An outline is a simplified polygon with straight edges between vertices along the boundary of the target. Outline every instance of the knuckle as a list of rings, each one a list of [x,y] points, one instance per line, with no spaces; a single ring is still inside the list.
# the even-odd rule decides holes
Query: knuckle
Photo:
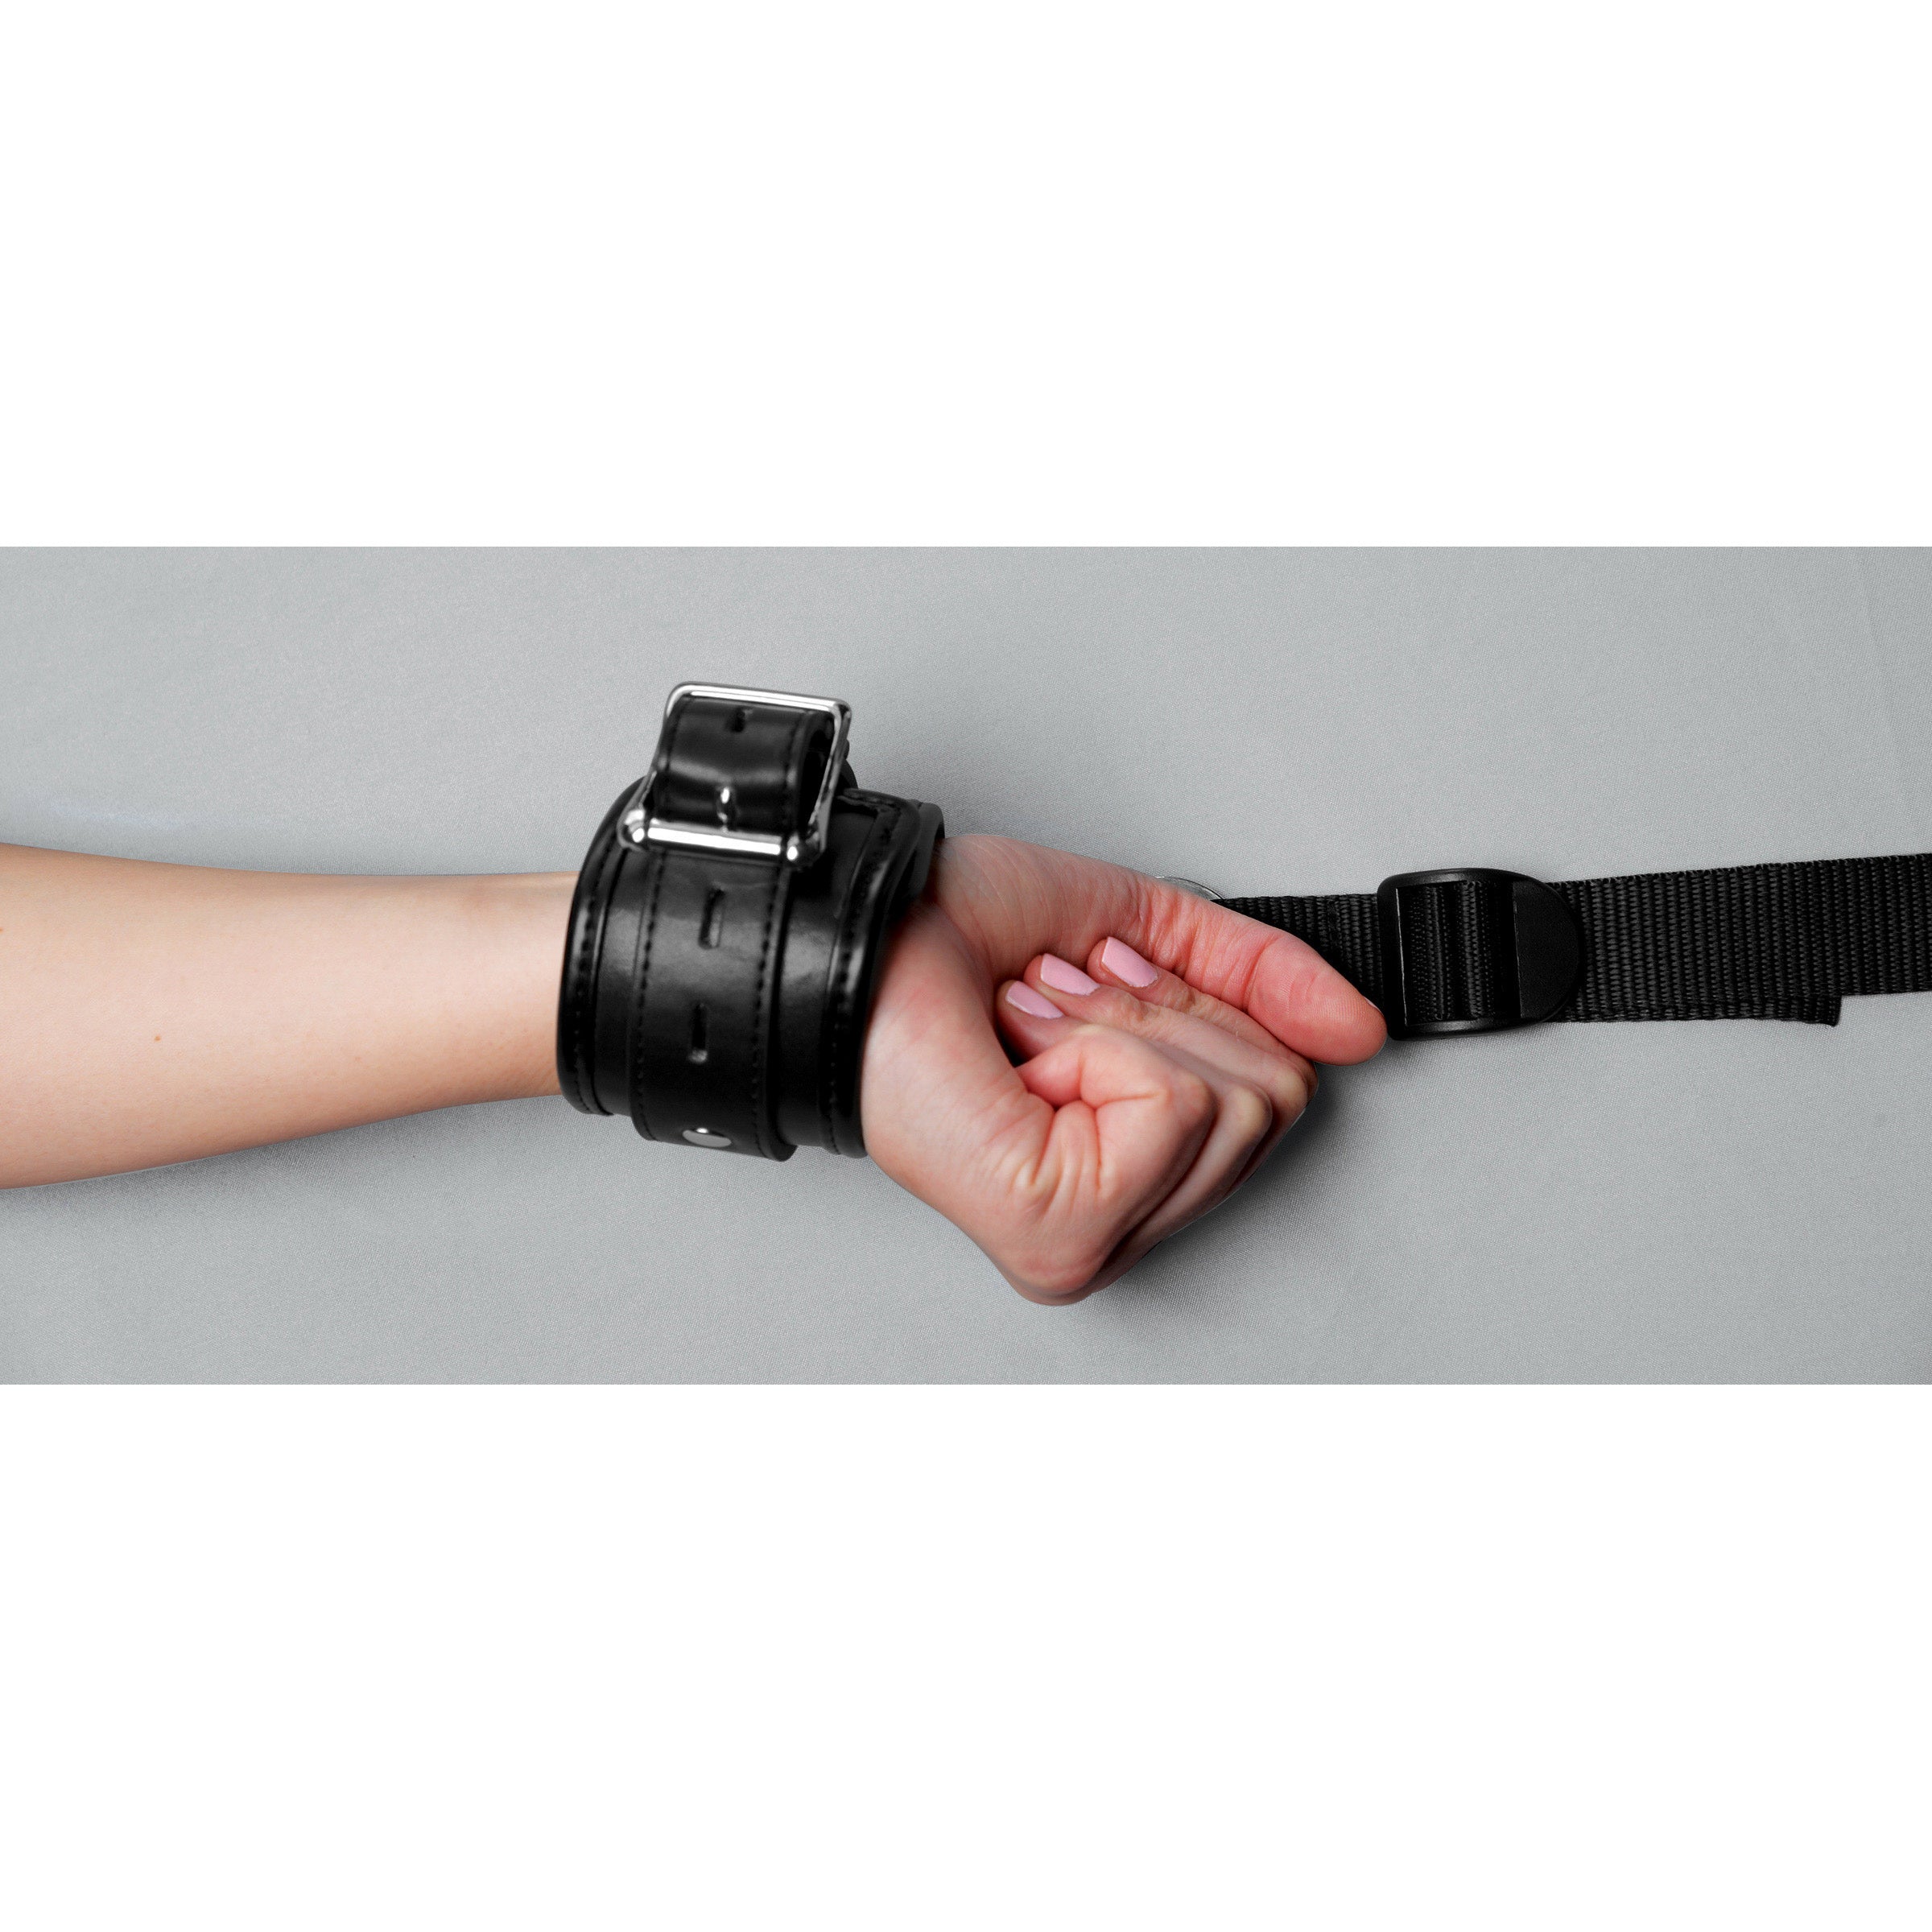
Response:
[[[1176,1001],[1178,1008],[1190,1017],[1219,1026],[1228,1010],[1222,1001],[1183,982],[1180,982],[1181,993]]]
[[[1276,1117],[1285,1123],[1294,1120],[1304,1111],[1314,1089],[1313,1074],[1304,1074],[1299,1067],[1283,1061],[1269,1069],[1269,1096]]]
[[[1257,1087],[1240,1083],[1231,1088],[1224,1104],[1229,1122],[1244,1141],[1250,1144],[1261,1139],[1273,1125],[1276,1111],[1269,1095]]]
[[[1216,1098],[1213,1088],[1205,1079],[1187,1068],[1175,1067],[1170,1075],[1170,1102],[1176,1113],[1191,1128],[1208,1122],[1216,1111]]]
[[[1145,1003],[1121,989],[1103,985],[1096,992],[1085,997],[1084,1009],[1092,1018],[1120,1029],[1144,1034],[1147,1030],[1148,1017]]]
[[[1080,1292],[1095,1278],[1107,1258],[1107,1251],[1084,1242],[1062,1241],[1035,1245],[1008,1262],[1008,1277],[1023,1295],[1055,1299]]]

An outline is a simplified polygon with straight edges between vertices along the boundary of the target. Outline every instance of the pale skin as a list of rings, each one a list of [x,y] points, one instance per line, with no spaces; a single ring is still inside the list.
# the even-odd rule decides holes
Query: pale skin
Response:
[[[976,835],[941,842],[927,892],[893,937],[865,1051],[860,1110],[869,1154],[883,1171],[960,1226],[1023,1296],[1050,1305],[1075,1302],[1115,1281],[1158,1243],[1228,1198],[1299,1117],[1315,1086],[1315,1063],[1365,1059],[1385,1037],[1380,1013],[1303,943],[1138,873],[1053,850]],[[447,1106],[557,1094],[554,1034],[558,979],[574,874],[402,877],[269,873],[164,865],[0,845],[0,1187],[31,1186],[163,1165]],[[666,1148],[639,1158],[708,1158]]]

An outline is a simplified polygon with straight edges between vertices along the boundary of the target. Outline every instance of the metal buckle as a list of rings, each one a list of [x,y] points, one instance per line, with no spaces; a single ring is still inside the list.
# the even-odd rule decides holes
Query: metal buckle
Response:
[[[834,737],[816,800],[806,828],[785,836],[742,832],[654,816],[650,811],[650,794],[662,764],[656,759],[621,819],[621,832],[633,846],[650,845],[769,858],[795,867],[808,867],[821,856],[828,840],[833,803],[848,743],[851,712],[849,705],[840,700],[745,687],[683,683],[674,687],[667,702],[660,742],[667,741],[670,729],[682,704],[694,697],[828,714],[834,720]]]
[[[1397,874],[1382,881],[1377,894],[1381,942],[1385,1015],[1390,1036],[1397,1038],[1491,1032],[1548,1018],[1570,997],[1582,974],[1583,959],[1582,931],[1571,907],[1546,884],[1529,876],[1492,869],[1460,868]],[[1463,1019],[1421,1019],[1412,1016],[1409,974],[1411,954],[1402,907],[1402,893],[1415,888],[1474,883],[1483,889],[1485,939],[1497,1009],[1491,1014]]]

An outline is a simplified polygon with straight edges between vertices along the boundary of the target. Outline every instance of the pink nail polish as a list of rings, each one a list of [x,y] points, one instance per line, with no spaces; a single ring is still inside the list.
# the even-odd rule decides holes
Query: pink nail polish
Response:
[[[1046,984],[1059,991],[1076,995],[1086,995],[1098,989],[1097,983],[1080,969],[1058,956],[1049,954],[1042,957],[1039,976]]]
[[[1103,946],[1100,958],[1106,968],[1130,985],[1144,988],[1155,984],[1160,976],[1158,970],[1134,950],[1117,938],[1108,937]]]
[[[1059,1009],[1042,995],[1022,982],[1015,982],[1008,988],[1005,997],[1009,1003],[1020,1011],[1036,1018],[1044,1019],[1063,1017]]]

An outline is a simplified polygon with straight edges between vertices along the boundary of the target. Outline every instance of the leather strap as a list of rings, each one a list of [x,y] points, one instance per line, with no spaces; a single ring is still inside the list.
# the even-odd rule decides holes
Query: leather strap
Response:
[[[886,938],[922,888],[943,823],[938,807],[861,790],[841,758],[843,706],[720,687],[683,687],[673,696],[651,770],[613,802],[586,855],[573,905],[559,1001],[557,1061],[564,1096],[583,1112],[627,1114],[645,1138],[785,1160],[801,1144],[862,1155],[857,1088],[863,1040]]]

